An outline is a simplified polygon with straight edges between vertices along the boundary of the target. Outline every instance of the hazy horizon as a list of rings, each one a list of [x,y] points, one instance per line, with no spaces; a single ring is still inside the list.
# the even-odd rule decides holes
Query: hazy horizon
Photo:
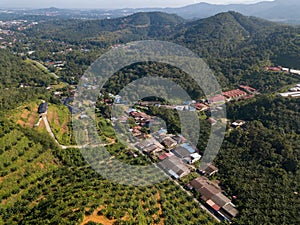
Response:
[[[237,3],[248,4],[260,2],[265,1],[273,1],[271,0],[142,0],[144,1],[136,0],[116,0],[112,2],[108,1],[84,0],[42,0],[44,1],[36,0],[29,0],[24,2],[24,0],[2,0],[0,4],[0,8],[35,8],[47,8],[51,7],[64,8],[83,8],[81,9],[88,8],[117,9],[126,8],[143,8],[166,7],[180,7],[197,3],[204,2],[214,4],[232,4]]]

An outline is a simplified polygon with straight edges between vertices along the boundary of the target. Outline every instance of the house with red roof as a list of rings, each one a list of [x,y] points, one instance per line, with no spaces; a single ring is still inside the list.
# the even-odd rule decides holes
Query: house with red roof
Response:
[[[223,96],[225,97],[227,101],[237,100],[242,98],[248,95],[246,92],[239,89],[235,89],[237,90],[226,91],[228,92],[223,92]]]
[[[205,104],[201,103],[197,103],[193,106],[197,109],[195,110],[201,111],[205,111],[209,109],[209,106]]]
[[[208,99],[209,103],[224,103],[226,99],[225,98],[223,95],[218,95],[214,96]]]

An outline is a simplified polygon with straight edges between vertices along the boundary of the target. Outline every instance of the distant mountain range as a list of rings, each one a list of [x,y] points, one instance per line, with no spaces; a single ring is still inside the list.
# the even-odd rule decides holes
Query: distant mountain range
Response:
[[[95,19],[114,18],[127,16],[139,12],[151,12],[156,11],[176,14],[186,19],[195,19],[206,18],[222,12],[235,11],[248,16],[253,16],[277,22],[293,24],[300,24],[300,0],[275,0],[273,1],[268,1],[251,4],[234,4],[220,5],[204,3],[199,3],[179,8],[142,8],[132,9],[130,8],[113,10],[95,9],[65,9],[51,8],[27,10],[4,10],[0,11],[0,19],[10,18],[36,18],[36,16],[42,17],[46,16],[51,18],[84,19]]]
[[[180,8],[174,9],[164,9],[165,12],[171,13],[175,13],[182,17],[187,19],[200,18],[205,18],[216,14],[221,12],[232,11],[236,11],[249,16],[254,16],[270,20],[275,21],[290,23],[300,23],[300,0],[276,0],[274,1],[269,1],[261,2],[253,4],[237,4],[221,5],[217,5],[205,3],[200,3]]]

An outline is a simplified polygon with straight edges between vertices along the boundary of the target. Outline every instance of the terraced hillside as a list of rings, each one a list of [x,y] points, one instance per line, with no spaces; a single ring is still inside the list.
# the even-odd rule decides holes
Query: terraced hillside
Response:
[[[49,104],[49,106],[47,114],[47,118],[50,126],[56,138],[60,144],[65,145],[74,145],[75,143],[74,137],[72,136],[71,117],[70,111],[64,105],[58,104]],[[7,113],[10,118],[18,124],[24,127],[33,128],[41,132],[46,132],[45,124],[41,119],[39,123],[40,117],[38,113],[38,107],[41,102],[41,100],[31,102],[27,103],[20,106],[15,110],[11,110]]]

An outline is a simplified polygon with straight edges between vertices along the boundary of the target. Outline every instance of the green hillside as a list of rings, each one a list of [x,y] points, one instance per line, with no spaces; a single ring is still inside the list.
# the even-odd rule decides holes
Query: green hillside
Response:
[[[41,97],[46,97],[46,87],[52,84],[56,83],[56,80],[52,76],[47,73],[42,71],[38,68],[29,62],[22,59],[22,58],[12,54],[11,52],[4,50],[0,50],[0,108],[1,110],[13,108],[21,103]]]
[[[251,99],[227,103],[228,127],[223,145],[215,163],[220,171],[211,178],[221,185],[226,195],[236,204],[239,214],[232,222],[239,225],[260,224],[299,224],[300,157],[299,152],[300,135],[299,112],[299,99],[284,99],[276,96],[279,90],[286,89],[292,84],[300,83],[300,76],[277,72],[266,71],[265,66],[278,65],[300,69],[300,28],[278,24],[252,17],[247,17],[235,12],[222,13],[206,19],[186,21],[176,15],[154,12],[150,13],[139,13],[122,18],[101,20],[44,20],[30,30],[20,31],[24,37],[24,47],[21,42],[13,49],[0,51],[0,224],[79,224],[132,225],[136,224],[175,225],[216,224],[215,220],[205,212],[201,208],[186,192],[169,180],[147,187],[122,186],[105,179],[88,165],[83,158],[79,149],[61,149],[45,131],[45,125],[34,129],[34,125],[39,117],[37,110],[40,99],[49,101],[48,119],[53,132],[60,144],[75,144],[69,135],[72,127],[68,109],[59,103],[72,95],[70,84],[64,83],[56,97],[51,95],[57,90],[47,91],[46,87],[59,83],[53,76],[37,67],[31,61],[14,54],[14,49],[21,51],[31,49],[37,51],[31,58],[47,65],[59,61],[67,64],[59,69],[50,66],[62,80],[75,84],[90,64],[100,55],[116,44],[139,40],[157,39],[169,41],[186,46],[203,58],[209,64],[224,90],[235,89],[241,84],[246,84],[258,89],[261,94]],[[170,78],[184,88],[197,101],[204,97],[196,82],[178,68],[154,62],[146,62],[127,66],[118,72],[106,83],[105,91],[117,94],[119,90],[132,81],[145,76],[158,76]],[[108,103],[96,102],[98,121],[97,128],[102,139],[108,143],[107,149],[117,159],[129,164],[144,165],[149,163],[148,158],[136,152],[137,158],[128,153],[130,148],[117,141],[111,125]],[[172,121],[168,125],[169,130],[179,131],[181,125],[175,110],[150,107],[148,113],[162,117],[167,121]],[[200,112],[201,136],[198,144],[199,150],[203,151],[210,128],[205,118],[210,117],[209,112]],[[241,119],[246,121],[245,127],[234,129],[228,124]],[[196,173],[179,182],[186,184]],[[129,175],[123,171],[122,178],[127,179]],[[100,156],[94,159],[102,162]],[[12,121],[3,118],[8,116]],[[112,169],[107,165],[106,170]]]
[[[115,44],[141,40],[156,39],[170,41],[187,47],[206,60],[225,89],[234,87],[241,83],[251,85],[263,92],[272,92],[284,85],[291,84],[300,81],[297,77],[281,75],[283,74],[265,72],[263,68],[268,65],[280,65],[297,69],[300,65],[299,56],[300,28],[278,24],[252,17],[247,17],[235,12],[222,13],[209,18],[188,22],[174,15],[155,13],[139,13],[123,18],[107,20],[93,20],[89,21],[71,20],[62,20],[46,22],[26,32],[29,36],[47,39],[52,39],[85,46],[102,51]],[[84,55],[79,53],[75,55],[70,54],[64,58],[60,57],[59,60],[63,59],[71,63],[67,65],[68,71],[61,71],[61,76],[67,80],[72,76],[78,78],[89,65],[92,59],[96,60],[97,56],[93,52]],[[40,55],[45,55],[40,45],[36,49]],[[184,76],[179,71],[174,76]],[[125,70],[127,79],[131,79]],[[145,68],[145,73],[150,72]],[[85,56],[90,60],[84,60]]]
[[[39,133],[33,130],[23,128],[1,119],[0,124],[0,204],[0,224],[80,224],[86,224],[91,221],[106,221],[106,224],[191,224],[200,223],[209,225],[214,224],[213,219],[203,212],[197,204],[189,196],[170,181],[166,181],[150,187],[139,187],[119,185],[104,179],[86,164],[78,149],[69,149],[65,150],[59,149],[51,138],[46,134]],[[177,210],[181,212],[179,216]]]
[[[144,38],[144,39],[162,36],[173,31],[176,25],[185,21],[180,16],[156,12],[152,12],[150,13],[139,13],[126,17],[122,18],[99,20],[91,20],[87,21],[79,20],[61,20],[46,22],[27,32],[28,34],[44,38],[54,38],[55,40],[66,41],[73,43],[83,42],[88,40],[93,41],[99,46],[119,42],[125,42],[136,39]]]

